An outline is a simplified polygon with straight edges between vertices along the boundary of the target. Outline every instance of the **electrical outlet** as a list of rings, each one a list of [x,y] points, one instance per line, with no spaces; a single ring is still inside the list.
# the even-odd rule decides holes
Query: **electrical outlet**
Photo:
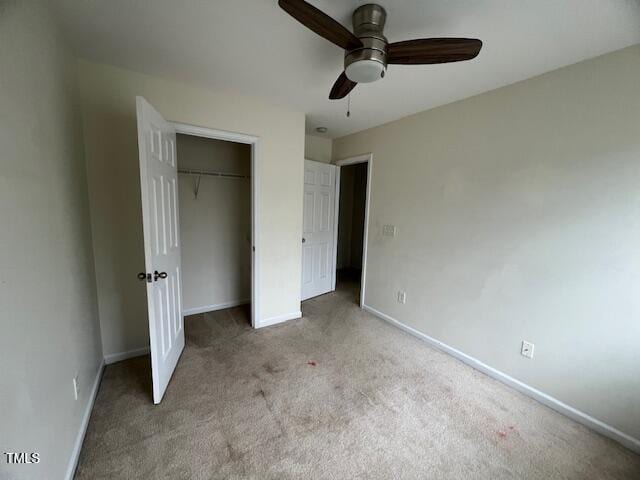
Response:
[[[522,341],[521,351],[521,355],[522,355],[528,358],[532,359],[534,354],[534,344],[526,341]]]
[[[394,237],[396,234],[396,229],[395,225],[384,225],[383,228],[383,235],[386,236],[390,236]]]
[[[402,291],[398,291],[397,295],[397,299],[398,303],[403,304],[407,303],[406,302],[406,292]]]
[[[78,374],[76,374],[76,375],[73,379],[73,384],[74,394],[75,400],[78,400],[79,396],[79,389]]]

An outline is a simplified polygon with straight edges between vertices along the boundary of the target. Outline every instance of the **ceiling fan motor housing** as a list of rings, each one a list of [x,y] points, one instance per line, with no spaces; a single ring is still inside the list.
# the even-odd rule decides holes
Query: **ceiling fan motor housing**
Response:
[[[354,34],[361,40],[363,47],[352,50],[346,52],[344,63],[346,76],[354,82],[361,83],[371,82],[383,77],[387,67],[387,38],[382,34],[386,19],[386,11],[382,6],[375,4],[367,4],[359,7],[353,12],[353,26]]]

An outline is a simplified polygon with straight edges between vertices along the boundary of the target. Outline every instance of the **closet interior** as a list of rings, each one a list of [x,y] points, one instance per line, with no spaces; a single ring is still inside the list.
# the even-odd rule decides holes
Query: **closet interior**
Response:
[[[181,241],[183,312],[185,316],[214,311],[251,303],[251,149],[250,145],[177,133],[177,145],[180,229]]]

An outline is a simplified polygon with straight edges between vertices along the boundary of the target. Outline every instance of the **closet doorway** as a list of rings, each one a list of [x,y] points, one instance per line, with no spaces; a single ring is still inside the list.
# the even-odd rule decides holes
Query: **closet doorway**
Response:
[[[173,123],[176,133],[180,232],[181,238],[182,284],[182,315],[188,316],[238,307],[242,307],[246,314],[246,319],[255,329],[258,316],[256,301],[257,297],[257,232],[256,223],[257,155],[258,141],[256,137],[182,124]]]

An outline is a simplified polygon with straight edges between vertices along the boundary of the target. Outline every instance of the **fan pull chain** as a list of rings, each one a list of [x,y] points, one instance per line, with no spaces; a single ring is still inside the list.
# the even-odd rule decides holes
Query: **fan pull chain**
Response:
[[[348,117],[350,117],[350,93],[348,96],[348,105],[346,115]]]

